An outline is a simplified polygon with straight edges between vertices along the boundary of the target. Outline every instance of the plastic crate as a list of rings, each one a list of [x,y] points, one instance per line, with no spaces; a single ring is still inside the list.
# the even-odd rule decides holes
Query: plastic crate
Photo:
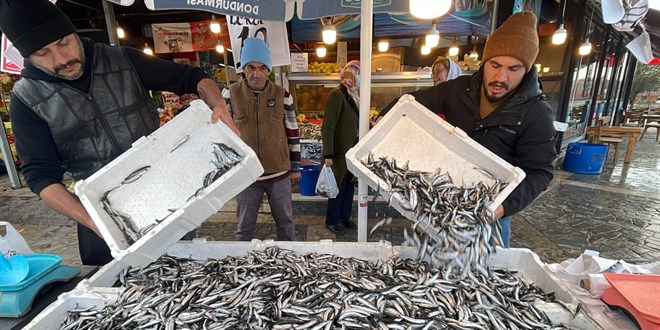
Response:
[[[200,100],[191,103],[190,107],[153,133],[136,141],[131,148],[88,178],[76,183],[75,191],[100,231],[115,259],[124,259],[123,263],[135,266],[143,265],[156,259],[185,234],[199,226],[203,221],[216,212],[228,201],[252,183],[263,173],[263,169],[253,150],[249,147],[223,123],[210,124],[211,111],[205,103]],[[214,143],[224,143],[245,158],[207,187],[200,191],[206,175],[216,168],[211,162]],[[120,227],[104,209],[101,198],[113,188],[110,199],[113,209],[130,217],[136,230],[147,232],[131,245]],[[146,166],[151,166],[140,178],[128,184],[121,184],[130,174]]]
[[[400,166],[408,162],[410,169],[431,172],[441,171],[450,175],[457,186],[470,185],[480,182],[492,185],[495,181],[482,173],[481,169],[485,170],[501,181],[508,184],[486,208],[491,214],[519,184],[525,177],[524,170],[511,165],[469,137],[465,132],[443,120],[419,103],[410,95],[404,95],[383,119],[360,140],[358,144],[348,151],[346,155],[348,169],[357,176],[365,178],[369,186],[376,190],[387,199],[389,199],[388,185],[360,162],[365,161],[371,152],[376,159],[385,156],[396,161]],[[404,216],[410,219],[415,219],[415,213],[401,207],[402,197],[399,193],[392,197],[392,206]]]
[[[272,240],[245,242],[232,242],[206,241],[202,239],[196,239],[191,242],[179,242],[166,251],[169,255],[200,260],[212,258],[219,259],[229,256],[242,256],[253,250],[263,250],[274,245],[300,253],[330,253],[345,257],[353,257],[372,261],[383,260],[396,255],[406,258],[416,256],[417,251],[413,248],[393,246],[387,241],[365,243],[343,242],[336,243],[329,240],[323,240],[319,242],[281,242]],[[117,281],[119,273],[128,266],[120,259],[113,261],[102,268],[88,280],[84,280],[71,292],[61,295],[57,300],[38,315],[24,328],[44,330],[58,329],[62,321],[66,319],[67,311],[74,308],[102,307],[106,304],[116,301],[120,288],[109,288]],[[547,292],[555,292],[558,299],[574,305],[571,308],[576,309],[576,300],[545,267],[536,254],[527,249],[499,249],[489,261],[490,266],[515,271],[523,278],[534,283]],[[540,308],[545,311],[553,322],[570,325],[577,329],[636,329],[632,323],[621,320],[617,323],[601,309],[589,309],[590,316],[599,322],[598,326],[581,314],[574,318],[563,308],[555,304],[542,304]]]

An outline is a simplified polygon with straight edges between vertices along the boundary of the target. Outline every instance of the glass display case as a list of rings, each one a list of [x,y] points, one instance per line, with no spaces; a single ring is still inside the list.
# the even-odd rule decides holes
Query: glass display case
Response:
[[[330,91],[339,85],[339,74],[335,73],[327,75],[322,73],[288,73],[283,76],[283,86],[287,88],[294,98],[294,105],[297,113],[303,114],[307,117],[321,117],[324,110],[325,101]],[[433,84],[430,72],[373,72],[371,82],[371,109],[380,111],[391,102],[406,93],[412,92],[419,89],[431,87]]]

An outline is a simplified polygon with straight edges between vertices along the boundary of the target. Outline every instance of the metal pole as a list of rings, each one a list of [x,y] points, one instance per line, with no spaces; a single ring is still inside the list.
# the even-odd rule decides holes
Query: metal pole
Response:
[[[230,80],[230,76],[229,67],[227,63],[228,61],[227,55],[227,51],[225,48],[225,50],[223,53],[223,62],[225,70],[226,81],[226,85],[228,89],[229,87],[230,83],[231,84]]]
[[[360,68],[360,74],[361,78],[360,83],[359,126],[359,138],[362,139],[367,133],[369,129],[369,118],[371,87],[371,71],[373,17],[373,1],[361,1],[361,8]],[[368,210],[367,206],[368,196],[368,186],[364,177],[358,177],[358,242],[367,242],[367,230]]]
[[[489,35],[493,33],[497,28],[497,24],[499,13],[499,0],[494,0],[493,3],[493,12],[491,18],[491,25]]]
[[[12,188],[17,189],[22,187],[14,162],[13,156],[7,136],[6,131],[4,124],[4,120],[0,119],[0,126],[2,126],[2,130],[0,132],[0,150],[2,153],[6,169],[10,179],[10,183]]]
[[[119,39],[117,35],[117,24],[115,18],[114,9],[111,2],[110,4],[107,0],[102,0],[102,3],[104,11],[104,15],[108,32],[109,39],[110,45],[119,45]]]

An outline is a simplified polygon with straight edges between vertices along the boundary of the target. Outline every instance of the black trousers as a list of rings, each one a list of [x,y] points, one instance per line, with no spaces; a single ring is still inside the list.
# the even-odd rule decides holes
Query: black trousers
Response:
[[[90,229],[80,224],[77,224],[79,251],[81,259],[83,265],[88,265],[101,266],[106,264],[113,260],[113,258],[107,245],[103,239]]]

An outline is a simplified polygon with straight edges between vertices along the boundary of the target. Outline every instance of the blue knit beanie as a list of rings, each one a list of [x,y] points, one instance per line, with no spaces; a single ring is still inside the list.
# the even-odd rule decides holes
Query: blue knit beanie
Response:
[[[258,62],[263,64],[267,67],[269,71],[272,71],[272,63],[270,55],[270,51],[267,46],[265,42],[261,39],[257,38],[248,38],[244,40],[244,42],[241,51],[241,69],[243,69],[248,63],[253,62]]]

